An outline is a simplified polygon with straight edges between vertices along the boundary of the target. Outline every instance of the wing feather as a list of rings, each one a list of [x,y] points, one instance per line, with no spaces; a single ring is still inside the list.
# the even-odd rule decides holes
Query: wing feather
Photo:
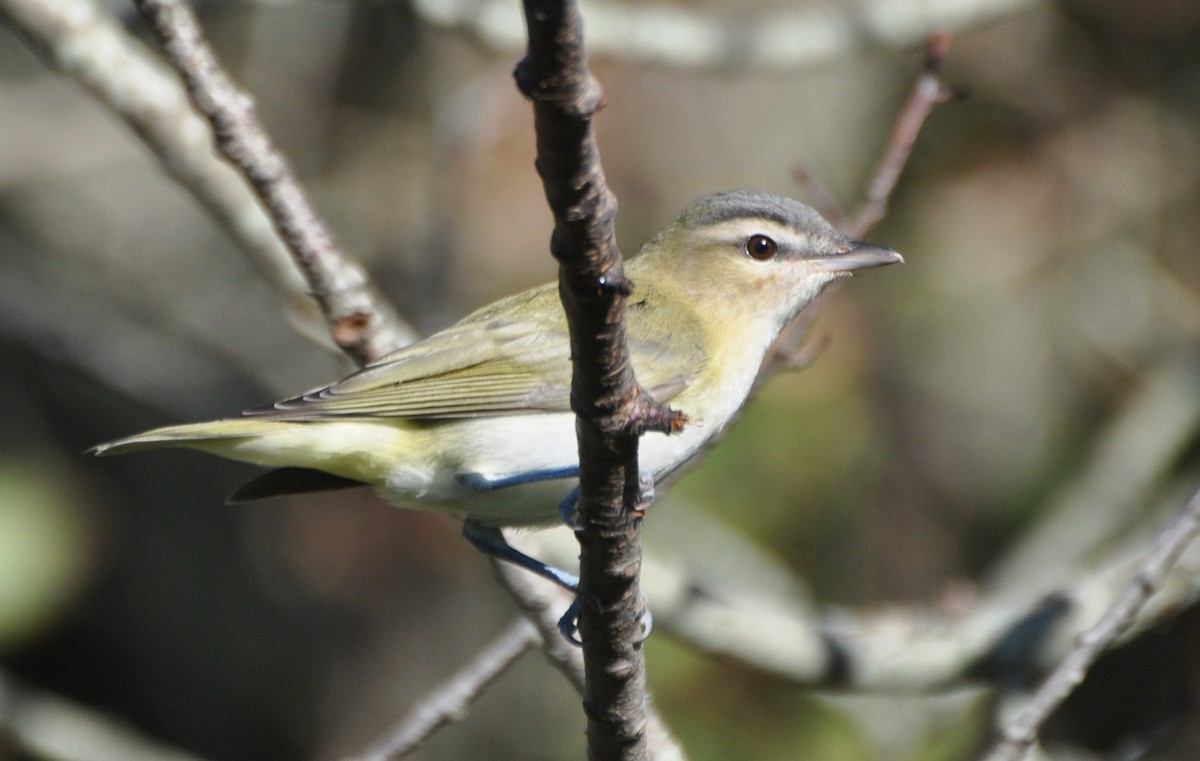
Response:
[[[571,366],[567,328],[555,288],[548,286],[503,300],[420,342],[388,355],[338,383],[250,412],[246,415],[303,421],[358,417],[427,419],[569,411]],[[644,302],[641,309],[630,312],[630,348],[639,381],[662,401],[685,389],[704,363],[703,347],[695,330],[667,335],[647,327],[658,323],[640,318],[647,308]],[[512,319],[511,315],[547,315],[541,318]]]

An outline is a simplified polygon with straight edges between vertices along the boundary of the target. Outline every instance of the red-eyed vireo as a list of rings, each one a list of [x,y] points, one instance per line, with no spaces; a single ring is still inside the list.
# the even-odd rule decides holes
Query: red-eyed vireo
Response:
[[[189,447],[237,460],[281,469],[254,481],[234,496],[242,499],[366,483],[400,506],[446,512],[465,520],[464,535],[481,550],[514,561],[573,589],[574,578],[511,550],[500,535],[499,527],[547,525],[559,520],[562,501],[574,488],[578,467],[575,421],[569,403],[571,368],[566,321],[554,283],[492,303],[424,340],[386,356],[333,385],[230,419],[163,427],[94,447],[95,454],[112,454],[154,447]],[[701,197],[626,264],[626,274],[635,286],[627,311],[629,348],[637,380],[660,401],[685,414],[688,422],[678,434],[646,433],[639,445],[640,469],[659,482],[699,452],[725,426],[744,403],[767,350],[782,329],[831,282],[857,270],[901,262],[899,253],[842,236],[811,208],[788,198],[743,190]]]

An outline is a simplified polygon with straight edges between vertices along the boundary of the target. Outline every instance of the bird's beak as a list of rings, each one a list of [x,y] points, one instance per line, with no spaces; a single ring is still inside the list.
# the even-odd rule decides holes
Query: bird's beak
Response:
[[[856,270],[872,268],[903,262],[903,257],[895,251],[883,247],[857,241],[850,241],[838,252],[829,256],[811,259],[812,264],[818,268],[827,272],[851,272]]]

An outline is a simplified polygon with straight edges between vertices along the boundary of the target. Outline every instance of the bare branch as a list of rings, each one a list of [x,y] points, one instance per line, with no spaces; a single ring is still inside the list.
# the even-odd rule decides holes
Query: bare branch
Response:
[[[843,231],[847,231],[847,215],[833,195],[819,179],[815,176],[801,163],[797,162],[792,168],[792,178],[803,190],[805,195],[815,208],[836,228]]]
[[[867,187],[863,203],[852,219],[826,188],[802,163],[793,164],[792,177],[801,186],[816,208],[837,228],[856,238],[863,238],[887,215],[889,201],[926,119],[936,106],[964,96],[965,90],[944,84],[940,79],[940,70],[949,51],[950,39],[949,34],[935,34],[927,41],[924,67],[914,84],[911,94],[895,120],[889,140],[874,174]],[[822,297],[805,309],[778,338],[765,358],[755,385],[756,392],[779,370],[800,369],[807,366],[826,347],[825,337],[809,338],[809,331],[823,301]]]
[[[164,170],[189,191],[251,256],[254,263],[286,294],[288,305],[294,309],[311,301],[302,278],[251,190],[235,170],[212,153],[211,129],[194,111],[176,74],[91,0],[65,0],[49,3],[39,0],[0,0],[0,15],[46,63],[72,79],[128,124],[157,156]]]
[[[936,34],[927,43],[924,71],[917,79],[909,98],[896,120],[884,155],[868,187],[864,204],[845,230],[853,237],[863,237],[883,219],[887,212],[889,199],[909,158],[916,139],[927,117],[936,106],[964,96],[964,90],[946,85],[940,79],[940,69],[949,50],[950,38],[948,34]]]
[[[1035,742],[1039,728],[1085,677],[1088,670],[1098,657],[1129,629],[1139,611],[1163,584],[1182,553],[1200,533],[1200,491],[1197,491],[1174,521],[1159,535],[1152,550],[1130,578],[1124,591],[1095,626],[1082,634],[1075,646],[1049,675],[1035,692],[1026,708],[1011,721],[1001,728],[1002,738],[987,756],[987,761],[1018,761]]]
[[[251,97],[239,90],[221,67],[204,38],[195,16],[184,0],[134,0],[171,62],[181,74],[193,103],[211,122],[218,149],[247,176],[302,271],[328,322],[334,342],[361,366],[405,344],[405,337],[394,326],[398,323],[390,307],[370,286],[366,271],[337,249],[330,234],[295,177],[285,157],[278,151],[257,119]]]
[[[374,746],[360,757],[364,761],[384,761],[401,758],[416,748],[441,727],[462,719],[471,704],[487,686],[502,674],[522,655],[541,641],[537,630],[529,620],[523,617],[513,623],[492,642],[484,647],[471,662],[422,700],[412,713],[394,727]]]
[[[1133,567],[1130,548],[1122,548],[1049,590],[1019,590],[987,594],[965,589],[931,605],[891,606],[876,610],[818,609],[802,598],[765,592],[747,580],[729,581],[695,574],[679,564],[663,564],[648,556],[646,589],[654,601],[656,627],[702,651],[736,662],[794,684],[883,693],[893,691],[934,691],[1011,678],[1013,669],[1034,671],[1039,663],[1053,662],[1065,655],[1069,642],[1088,624],[1087,612],[1108,608],[1118,596]],[[1191,583],[1200,563],[1200,553],[1187,553],[1186,562],[1173,570],[1160,601],[1143,609],[1135,628],[1146,629],[1196,600],[1198,592]],[[1008,652],[1005,664],[996,662],[997,652],[1019,635],[1025,635],[1020,653]]]
[[[812,335],[812,328],[819,310],[818,301],[802,311],[781,333],[765,355],[751,392],[751,397],[755,397],[777,372],[799,370],[806,368],[811,364],[823,353],[830,343],[830,337],[826,335]]]
[[[492,565],[498,579],[528,620],[534,624],[543,639],[543,651],[549,663],[563,674],[582,696],[584,689],[584,672],[582,651],[566,641],[558,630],[558,621],[564,608],[571,603],[570,597],[564,590],[525,571],[503,561],[492,559]],[[506,538],[513,547],[520,548],[524,536],[511,531],[506,533]]]
[[[887,214],[889,199],[909,158],[916,139],[926,119],[935,107],[965,96],[964,89],[947,85],[940,80],[940,71],[950,46],[950,35],[936,33],[927,41],[925,62],[922,73],[917,77],[910,95],[897,117],[883,155],[867,188],[863,204],[853,218],[849,217],[820,181],[801,164],[793,165],[793,178],[806,192],[816,207],[837,228],[856,238],[865,237]]]
[[[1094,622],[1093,613],[1109,608],[1119,596],[1144,553],[1146,537],[1138,535],[1096,560],[1090,567],[1060,578],[1053,586],[980,592],[964,585],[947,591],[943,598],[927,605],[894,605],[877,609],[819,608],[803,593],[801,583],[742,539],[713,534],[714,526],[706,527],[698,538],[692,526],[669,526],[667,532],[699,546],[719,546],[726,557],[722,569],[696,568],[682,559],[666,560],[649,552],[645,562],[645,588],[654,605],[656,631],[668,633],[695,648],[797,685],[881,693],[943,690],[1012,679],[1014,673],[1032,672],[1065,656],[1077,636]],[[1193,582],[1200,570],[1200,547],[1191,548],[1165,579],[1152,603],[1142,608],[1131,633],[1151,628],[1197,600],[1200,590]],[[563,562],[567,543],[542,541],[548,534],[534,535],[538,555],[554,562]]]

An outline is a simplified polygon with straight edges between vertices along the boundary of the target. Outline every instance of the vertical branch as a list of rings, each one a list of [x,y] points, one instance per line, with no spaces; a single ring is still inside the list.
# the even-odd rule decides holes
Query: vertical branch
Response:
[[[361,366],[391,351],[404,342],[394,329],[391,309],[375,294],[363,269],[342,254],[293,173],[285,157],[272,142],[256,116],[252,99],[232,82],[205,41],[195,15],[184,0],[134,0],[169,59],[182,76],[193,104],[206,116],[212,125],[218,149],[245,174],[302,271],[328,322],[334,342]]]
[[[647,758],[645,668],[641,642],[644,605],[637,581],[641,563],[641,507],[637,457],[639,433],[652,426],[664,428],[681,424],[641,392],[636,384],[626,345],[625,310],[632,284],[625,279],[614,231],[616,201],[606,185],[591,121],[604,102],[602,90],[587,68],[581,15],[571,0],[525,0],[524,7],[529,39],[528,52],[514,72],[518,88],[533,102],[537,140],[537,166],[555,222],[550,249],[560,265],[560,293],[568,319],[573,367],[572,406],[577,415],[580,465],[579,529],[582,591],[579,628],[584,647],[588,749],[591,760]]]

